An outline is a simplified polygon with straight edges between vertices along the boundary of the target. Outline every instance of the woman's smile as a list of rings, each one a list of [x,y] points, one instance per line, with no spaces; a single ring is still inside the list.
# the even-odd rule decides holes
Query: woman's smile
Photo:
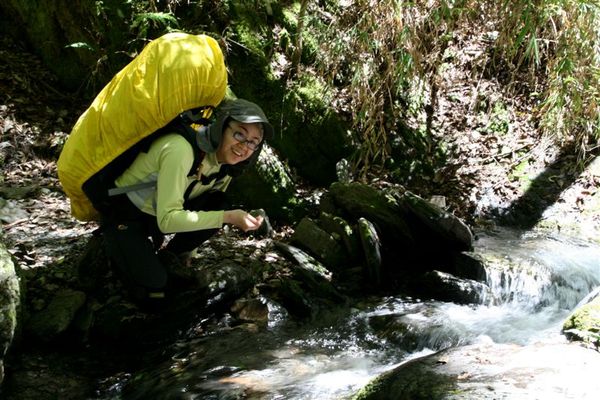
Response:
[[[221,143],[217,151],[217,158],[218,162],[232,165],[247,160],[260,145],[263,136],[261,126],[256,123],[241,123],[233,121],[224,129]]]

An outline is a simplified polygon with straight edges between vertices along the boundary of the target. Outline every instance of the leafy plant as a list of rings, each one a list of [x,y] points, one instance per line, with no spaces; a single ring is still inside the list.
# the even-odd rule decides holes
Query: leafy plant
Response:
[[[600,53],[596,45],[600,39],[600,3],[596,0],[540,0],[533,2],[521,0],[516,2],[506,0],[498,10],[499,19],[498,26],[500,33],[499,44],[514,72],[527,67],[530,72],[530,80],[537,86],[541,86],[544,94],[540,109],[540,121],[543,132],[560,142],[575,142],[578,147],[578,155],[581,161],[586,157],[586,153],[597,145],[600,133]]]
[[[384,166],[390,155],[390,139],[399,135],[411,135],[415,137],[402,140],[406,142],[422,141],[428,155],[432,158],[431,163],[435,163],[435,148],[429,129],[425,137],[413,131],[404,129],[397,124],[411,111],[419,114],[427,103],[435,102],[435,90],[431,91],[447,40],[446,32],[450,31],[455,21],[464,12],[463,1],[449,2],[444,1],[432,2],[407,2],[391,0],[377,1],[362,0],[353,3],[352,7],[340,7],[335,10],[326,37],[322,40],[324,53],[322,69],[329,78],[347,91],[355,129],[361,139],[362,147],[354,162],[355,170],[359,170],[362,177],[372,170],[376,171]]]
[[[492,64],[488,72],[496,75],[508,92],[521,91],[535,92],[540,100],[537,117],[541,131],[558,142],[574,141],[578,144],[580,160],[597,145],[600,133],[600,53],[596,45],[600,39],[600,3],[596,0],[554,0],[482,2],[471,0],[398,1],[394,0],[360,0],[348,5],[329,6],[328,31],[323,34],[321,71],[348,96],[348,106],[363,147],[353,163],[363,176],[370,170],[377,170],[389,156],[389,142],[394,137],[412,133],[398,128],[398,120],[414,118],[416,128],[425,123],[427,135],[423,139],[434,164],[436,143],[431,134],[431,118],[437,105],[437,87],[444,51],[455,30],[489,34],[494,51]]]
[[[178,28],[178,22],[174,15],[170,13],[160,12],[148,12],[144,13],[136,14],[133,18],[131,29],[138,32],[137,36],[143,38],[147,38],[151,30],[158,30],[169,31],[174,28]]]

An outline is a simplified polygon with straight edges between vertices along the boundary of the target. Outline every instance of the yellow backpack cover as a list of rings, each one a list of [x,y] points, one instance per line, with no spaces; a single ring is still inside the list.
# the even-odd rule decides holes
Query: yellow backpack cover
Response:
[[[73,216],[82,221],[98,220],[99,215],[83,191],[82,186],[86,181],[118,156],[145,137],[160,129],[184,111],[203,106],[216,107],[224,98],[227,86],[227,72],[222,52],[217,41],[207,35],[194,35],[182,33],[170,33],[152,41],[102,89],[90,106],[80,117],[74,126],[61,152],[57,166],[59,179],[70,201]]]

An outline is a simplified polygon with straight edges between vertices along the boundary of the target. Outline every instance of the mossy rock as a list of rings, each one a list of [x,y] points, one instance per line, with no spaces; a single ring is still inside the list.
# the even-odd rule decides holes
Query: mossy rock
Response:
[[[381,237],[382,243],[391,245],[400,250],[409,248],[413,246],[414,240],[410,229],[404,220],[402,212],[396,200],[380,191],[367,185],[359,183],[355,183],[345,184],[337,182],[330,186],[329,193],[333,202],[337,208],[341,209],[344,213],[355,221],[360,218],[364,218],[372,222],[376,227]]]
[[[231,73],[229,83],[239,98],[246,98],[259,104],[275,127],[276,133],[272,143],[274,148],[283,154],[300,175],[316,184],[327,185],[335,180],[335,164],[342,158],[347,157],[350,153],[347,122],[341,121],[330,106],[331,90],[328,86],[309,75],[299,75],[289,86],[287,76],[276,75],[271,66],[277,39],[273,36],[274,24],[281,24],[293,35],[296,28],[294,20],[276,4],[272,4],[271,15],[262,5],[258,7],[253,3],[233,1],[229,7],[229,23],[225,25],[230,29],[232,42],[227,55],[227,63]],[[308,36],[304,35],[306,52],[310,52],[312,42]]]
[[[84,305],[86,300],[86,296],[83,292],[70,289],[62,289],[56,293],[47,307],[43,310],[32,315],[27,327],[28,332],[35,337],[45,342],[49,342],[55,339],[69,328],[74,319],[76,314]]]
[[[299,173],[316,184],[325,185],[329,184],[336,180],[336,163],[343,158],[348,157],[352,150],[351,146],[352,138],[348,132],[348,126],[339,117],[329,105],[331,98],[331,90],[323,83],[311,76],[305,75],[295,82],[289,89],[283,101],[283,110],[282,121],[286,124],[282,127],[286,134],[279,141],[279,147]]]
[[[414,222],[411,226],[419,227],[418,232],[423,241],[426,241],[428,246],[433,242],[438,246],[442,246],[448,252],[473,251],[473,236],[469,227],[460,219],[437,206],[408,191],[406,191],[401,197],[399,202],[405,214]],[[439,253],[442,249],[438,248]]]
[[[405,364],[374,379],[355,396],[352,400],[438,400],[446,398],[447,393],[451,392],[455,387],[455,377],[440,374],[436,374],[425,365],[413,361]]]
[[[5,246],[2,242],[2,233],[0,229],[0,384],[4,378],[3,367],[3,360],[15,338],[19,322],[19,313],[21,301],[20,296],[19,278],[17,277],[13,261]]]
[[[345,250],[339,236],[331,234],[320,227],[317,222],[305,216],[296,227],[293,235],[291,241],[310,253],[332,270],[339,270],[349,263],[349,255]]]
[[[596,296],[592,301],[580,307],[570,316],[567,319],[563,325],[563,331],[570,340],[581,341],[585,343],[590,344],[597,348],[600,348],[600,296]]]
[[[230,195],[233,203],[242,205],[249,209],[263,208],[269,217],[276,219],[289,219],[294,210],[298,205],[295,198],[295,185],[286,166],[281,162],[269,146],[265,146],[256,164],[242,175],[233,180],[228,190],[228,195]]]
[[[540,399],[563,398],[562,394],[568,393],[572,398],[583,399],[597,398],[598,386],[595,381],[596,372],[600,363],[597,353],[576,345],[559,343],[538,343],[534,345],[522,346],[511,344],[498,344],[490,342],[449,348],[436,353],[409,361],[375,379],[356,396],[355,400],[405,399],[452,400],[528,399],[535,398]]]

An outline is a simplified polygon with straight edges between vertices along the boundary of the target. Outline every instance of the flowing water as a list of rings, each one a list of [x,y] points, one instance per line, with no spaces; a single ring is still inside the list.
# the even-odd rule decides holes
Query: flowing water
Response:
[[[271,318],[267,328],[250,333],[242,328],[223,330],[217,334],[199,338],[182,339],[167,350],[169,356],[141,371],[108,380],[100,397],[106,399],[145,399],[149,398],[200,399],[348,399],[374,377],[406,360],[454,345],[472,343],[482,340],[525,345],[538,341],[562,341],[560,331],[563,321],[585,297],[600,285],[600,247],[565,238],[525,236],[505,229],[491,235],[481,235],[476,242],[476,251],[490,261],[486,276],[494,297],[489,305],[471,306],[409,298],[391,297],[366,300],[348,307],[332,310],[315,321],[303,324],[291,322],[275,304],[270,304]]]

